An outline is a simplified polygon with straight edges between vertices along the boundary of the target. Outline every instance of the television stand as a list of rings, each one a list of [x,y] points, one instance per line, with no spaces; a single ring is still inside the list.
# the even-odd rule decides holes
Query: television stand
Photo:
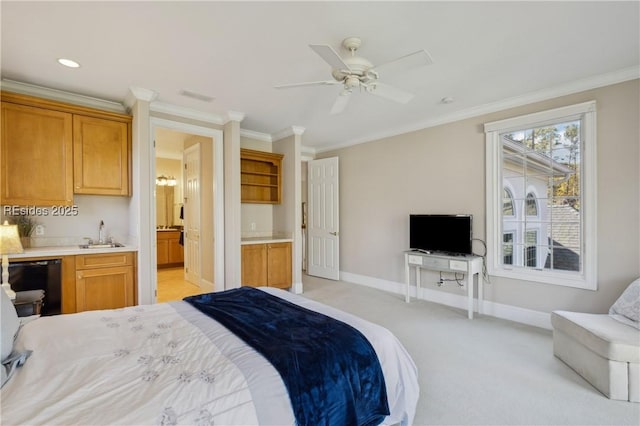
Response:
[[[422,251],[409,250],[404,252],[405,260],[406,302],[410,303],[410,268],[415,267],[416,285],[416,296],[419,297],[420,291],[420,270],[425,269],[444,272],[463,273],[465,278],[462,280],[468,291],[468,300],[467,307],[469,319],[473,319],[474,305],[473,301],[474,297],[473,285],[475,276],[477,275],[478,298],[478,313],[482,315],[483,291],[483,281],[481,276],[482,268],[482,257],[470,255],[454,256],[436,253],[429,253]]]

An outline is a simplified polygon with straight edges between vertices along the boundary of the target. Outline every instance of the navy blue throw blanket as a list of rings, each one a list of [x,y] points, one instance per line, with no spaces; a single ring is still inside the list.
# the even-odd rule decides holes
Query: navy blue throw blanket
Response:
[[[359,331],[347,324],[324,315],[299,306],[257,289],[249,287],[188,297],[184,300],[223,325],[264,356],[279,372],[287,388],[297,423],[301,425],[379,425],[389,413],[384,377],[376,354],[370,343]]]

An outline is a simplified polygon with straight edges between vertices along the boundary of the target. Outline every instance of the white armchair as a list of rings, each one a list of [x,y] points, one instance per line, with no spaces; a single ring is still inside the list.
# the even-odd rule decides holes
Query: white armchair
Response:
[[[553,339],[554,355],[558,357],[605,395],[611,399],[640,402],[640,277],[629,286],[607,314],[595,314],[560,311],[554,311],[551,316],[553,331]]]

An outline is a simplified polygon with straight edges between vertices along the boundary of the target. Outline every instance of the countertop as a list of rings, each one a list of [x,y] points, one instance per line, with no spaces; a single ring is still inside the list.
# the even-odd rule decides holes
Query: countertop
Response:
[[[34,247],[24,249],[24,252],[20,254],[13,254],[8,256],[10,260],[13,259],[39,257],[62,256],[67,256],[83,254],[99,254],[119,252],[126,252],[137,251],[137,246],[132,244],[125,244],[124,247],[108,248],[98,248],[84,249],[79,247],[79,245],[65,246],[56,246]]]
[[[245,236],[241,238],[241,245],[252,244],[277,243],[282,242],[292,242],[293,238],[289,234],[283,233],[275,233],[270,235],[254,236]]]
[[[8,256],[10,260],[13,259],[42,257],[59,256],[67,256],[85,254],[99,254],[119,252],[124,252],[137,251],[138,247],[134,244],[125,244],[124,247],[110,248],[100,248],[84,249],[79,247],[79,245],[54,246],[32,247],[24,249],[24,252],[20,254],[13,254]],[[246,236],[241,238],[241,244],[260,244],[269,243],[290,242],[294,241],[290,234],[282,233],[274,233],[276,234],[257,236]]]

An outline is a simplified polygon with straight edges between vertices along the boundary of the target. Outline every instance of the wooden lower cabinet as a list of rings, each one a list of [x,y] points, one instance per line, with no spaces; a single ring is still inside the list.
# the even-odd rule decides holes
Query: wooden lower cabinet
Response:
[[[242,285],[254,287],[267,285],[267,244],[252,244],[250,245],[241,245],[242,278]]]
[[[242,245],[242,285],[255,287],[260,286],[265,286],[283,288],[289,288],[292,284],[292,251],[290,242],[284,242],[280,243],[250,244]]]
[[[75,260],[76,274],[75,286],[76,306],[76,312],[91,310],[110,309],[132,306],[136,303],[135,290],[135,254],[131,252],[118,252],[118,253],[78,255]]]
[[[182,266],[184,263],[184,248],[180,243],[180,230],[174,231],[157,231],[157,266],[161,268],[164,267],[169,267]]]

